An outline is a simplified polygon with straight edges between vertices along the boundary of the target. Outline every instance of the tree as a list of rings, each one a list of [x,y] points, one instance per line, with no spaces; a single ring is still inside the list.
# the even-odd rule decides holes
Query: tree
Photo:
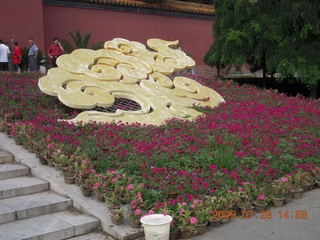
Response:
[[[98,49],[103,48],[104,42],[99,42],[90,47],[89,46],[89,41],[91,37],[92,32],[87,33],[84,37],[82,36],[79,30],[77,30],[75,34],[69,32],[69,34],[71,37],[73,41],[73,44],[64,39],[61,40],[61,42],[63,46],[66,53],[71,53],[74,49],[83,48],[90,48],[95,50]]]
[[[204,57],[205,62],[209,65],[219,67],[227,65],[240,65],[244,63],[249,63],[254,71],[262,69],[265,78],[267,73],[273,75],[277,72],[281,76],[277,79],[282,80],[288,77],[295,77],[309,88],[316,86],[320,78],[320,2],[317,0],[246,0],[215,0],[214,4],[216,11],[216,21],[213,27],[213,35],[215,39],[209,50]]]

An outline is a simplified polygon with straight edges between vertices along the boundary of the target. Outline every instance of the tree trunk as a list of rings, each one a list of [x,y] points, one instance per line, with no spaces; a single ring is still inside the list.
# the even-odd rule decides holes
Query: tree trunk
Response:
[[[267,52],[263,51],[263,55],[261,60],[261,64],[263,73],[263,78],[265,79],[267,76],[266,72],[267,74],[266,59],[266,53]]]
[[[318,85],[314,86],[310,89],[309,96],[309,97],[313,98],[317,98],[318,92],[319,85],[318,87],[319,83]]]
[[[221,70],[219,66],[217,68],[216,66],[217,72],[217,77],[221,77],[220,73],[220,69]]]
[[[263,73],[263,77],[264,79],[267,78],[266,70],[264,68],[262,69]]]

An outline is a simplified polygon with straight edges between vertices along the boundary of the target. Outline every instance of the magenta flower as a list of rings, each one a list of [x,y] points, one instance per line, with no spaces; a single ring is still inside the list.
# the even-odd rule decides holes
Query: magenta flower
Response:
[[[197,222],[197,218],[195,217],[191,217],[189,220],[190,223],[192,224],[196,224]]]
[[[134,213],[137,215],[139,215],[143,212],[139,209],[136,209]]]
[[[264,200],[265,199],[265,195],[260,195],[256,198],[259,200]]]
[[[287,177],[282,177],[281,180],[283,182],[287,182],[288,181]]]

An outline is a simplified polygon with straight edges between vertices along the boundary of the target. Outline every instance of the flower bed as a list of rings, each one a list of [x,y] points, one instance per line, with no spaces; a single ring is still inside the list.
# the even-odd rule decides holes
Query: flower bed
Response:
[[[224,97],[227,102],[214,109],[198,109],[206,114],[192,122],[171,119],[166,125],[160,127],[122,124],[89,124],[85,126],[79,126],[57,121],[57,119],[69,119],[78,114],[80,110],[73,110],[59,103],[58,99],[42,94],[37,87],[37,76],[20,76],[0,74],[0,129],[13,136],[18,144],[22,144],[31,151],[35,151],[43,164],[49,163],[62,170],[66,178],[73,178],[90,195],[93,190],[97,196],[104,196],[110,209],[117,209],[122,204],[131,203],[131,218],[133,226],[141,216],[149,212],[165,212],[173,215],[175,223],[181,231],[195,232],[198,225],[207,224],[219,210],[240,211],[239,207],[244,208],[252,205],[254,200],[259,203],[264,200],[270,205],[273,198],[289,198],[292,188],[302,188],[319,182],[320,152],[320,110],[319,101],[287,96],[273,91],[261,90],[248,86],[239,86],[231,82],[216,82],[196,76],[188,76],[214,89]]]

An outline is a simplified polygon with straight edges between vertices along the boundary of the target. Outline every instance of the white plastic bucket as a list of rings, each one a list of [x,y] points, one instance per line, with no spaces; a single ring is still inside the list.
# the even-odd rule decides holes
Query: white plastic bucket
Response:
[[[169,240],[170,230],[170,224],[172,220],[172,217],[168,215],[158,214],[151,214],[153,215],[148,215],[141,218],[140,220],[143,225],[145,234],[145,239],[148,240]]]

